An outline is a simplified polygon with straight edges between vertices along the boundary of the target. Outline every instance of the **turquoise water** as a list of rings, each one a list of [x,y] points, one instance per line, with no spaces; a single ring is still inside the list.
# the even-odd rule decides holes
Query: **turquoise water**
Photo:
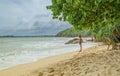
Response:
[[[17,37],[15,38],[0,38],[0,69],[3,69],[13,66],[20,64],[22,64],[35,61],[41,58],[47,57],[50,56],[64,53],[79,50],[79,46],[78,44],[74,44],[66,45],[64,43],[73,38],[56,37]],[[92,43],[88,42],[90,43],[84,43],[83,46],[85,48],[93,46],[97,44],[98,43]]]

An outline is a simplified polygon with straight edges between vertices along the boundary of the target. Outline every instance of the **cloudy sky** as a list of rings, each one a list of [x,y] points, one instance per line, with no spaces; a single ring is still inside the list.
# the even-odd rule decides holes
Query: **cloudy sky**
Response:
[[[72,26],[70,25],[66,22],[61,22],[57,20],[53,20],[52,18],[51,11],[46,9],[47,4],[48,5],[51,5],[51,0],[0,0],[0,35],[22,35],[20,36],[29,35],[27,36],[33,35],[31,36],[36,35],[54,35],[60,31],[70,27]]]

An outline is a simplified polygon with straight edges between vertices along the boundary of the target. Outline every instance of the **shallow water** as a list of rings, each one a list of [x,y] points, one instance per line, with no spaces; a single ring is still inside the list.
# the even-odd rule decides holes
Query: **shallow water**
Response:
[[[65,45],[64,43],[73,38],[56,37],[17,37],[15,38],[0,38],[0,69],[4,69],[9,67],[14,66],[18,64],[21,64],[30,62],[38,60],[38,59],[50,56],[64,53],[79,50],[79,45],[77,44],[73,44]],[[83,48],[85,48],[97,45],[97,43],[93,43],[87,42],[89,43],[83,43]]]

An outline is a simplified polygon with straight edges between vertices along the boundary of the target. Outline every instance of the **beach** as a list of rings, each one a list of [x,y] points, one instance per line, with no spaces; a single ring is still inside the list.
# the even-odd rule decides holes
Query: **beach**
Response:
[[[95,46],[85,49],[81,52],[79,53],[78,51],[62,54],[48,57],[44,58],[32,63],[23,64],[12,67],[7,69],[1,70],[0,71],[0,76],[120,76],[120,50],[107,50],[107,46],[106,45],[102,45],[100,46]]]
[[[0,0],[0,9],[1,7],[0,22],[0,76],[120,76],[120,0]]]
[[[75,51],[79,50],[79,44],[69,44],[67,45],[64,43],[71,39],[73,38],[59,37],[15,37],[11,38],[0,38],[0,70],[8,68],[14,66],[21,64],[23,64],[37,61],[38,60],[43,58],[52,56],[66,53]],[[89,42],[85,42],[87,43],[83,43],[83,48],[86,48],[97,45],[99,43]]]

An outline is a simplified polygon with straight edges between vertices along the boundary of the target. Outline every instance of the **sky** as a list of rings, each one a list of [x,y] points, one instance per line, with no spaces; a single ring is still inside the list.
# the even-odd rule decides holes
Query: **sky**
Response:
[[[51,5],[51,0],[0,0],[0,36],[7,35],[24,36],[30,36],[47,35],[54,35],[58,33],[58,32],[67,28],[69,28],[72,26],[67,22],[62,22],[58,20],[53,20],[52,18],[52,14],[51,16],[52,12],[51,11],[46,9],[47,4],[48,5]]]

